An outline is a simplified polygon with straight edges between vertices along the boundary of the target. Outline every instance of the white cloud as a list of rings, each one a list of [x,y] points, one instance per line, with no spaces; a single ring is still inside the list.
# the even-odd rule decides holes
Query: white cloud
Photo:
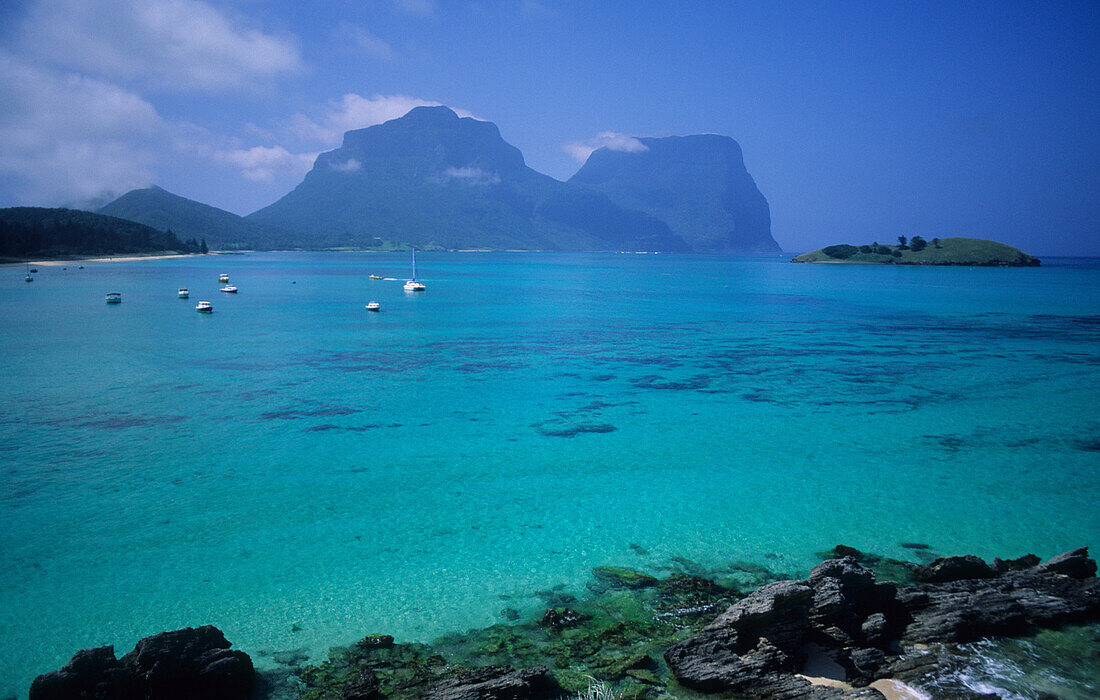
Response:
[[[277,37],[248,26],[241,18],[232,18],[202,0],[33,0],[21,30],[20,46],[26,54],[48,64],[111,80],[135,81],[163,88],[219,91],[250,86],[256,80],[302,69],[302,62],[296,42],[292,37]]]
[[[464,184],[481,186],[485,186],[499,184],[501,180],[499,176],[495,173],[484,171],[476,167],[467,167],[459,168],[449,167],[442,174],[444,180],[455,180]]]
[[[392,60],[395,54],[391,46],[386,42],[359,26],[348,22],[341,22],[339,32],[344,37],[348,39],[361,51],[369,57],[380,60]]]
[[[606,148],[610,150],[633,153],[649,151],[648,147],[635,137],[610,131],[600,132],[595,138],[564,144],[563,149],[577,161],[582,164],[587,160],[591,153],[600,148]]]
[[[357,160],[353,158],[349,158],[346,162],[340,163],[334,163],[330,165],[330,169],[340,172],[350,173],[357,172],[361,169],[361,163]]]
[[[96,198],[106,192],[120,193],[152,183],[151,168],[155,161],[154,143],[165,134],[167,127],[152,105],[137,95],[111,83],[76,75],[44,70],[0,50],[0,144],[0,172],[16,183],[13,194],[24,203],[40,205],[57,205]]]
[[[339,145],[345,131],[363,128],[401,117],[414,108],[420,106],[441,106],[439,102],[401,95],[374,95],[368,98],[353,93],[349,93],[325,106],[320,116],[315,119],[303,114],[293,115],[287,128],[296,136],[302,140],[328,147]],[[473,117],[470,113],[460,110],[455,110],[460,117]]]
[[[216,160],[233,165],[240,168],[244,177],[252,181],[267,182],[274,180],[276,176],[287,175],[302,177],[311,169],[318,153],[293,154],[281,146],[256,146],[248,149],[235,149],[216,152],[214,156]]]

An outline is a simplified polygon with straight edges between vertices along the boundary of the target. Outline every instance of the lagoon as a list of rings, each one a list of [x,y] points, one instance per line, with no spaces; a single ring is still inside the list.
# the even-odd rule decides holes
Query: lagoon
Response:
[[[166,629],[213,623],[261,666],[275,664],[271,651],[303,648],[318,662],[329,648],[380,631],[409,642],[499,621],[507,607],[532,615],[543,601],[534,593],[560,585],[580,595],[594,565],[621,564],[658,574],[692,561],[705,568],[740,559],[801,575],[819,560],[814,553],[841,544],[919,562],[903,542],[927,543],[934,553],[1013,557],[1032,552],[1044,557],[1100,540],[1100,421],[1100,260],[1046,259],[1040,269],[795,266],[778,257],[425,252],[416,262],[427,291],[409,295],[400,288],[411,262],[397,253],[273,253],[41,266],[33,284],[23,283],[23,267],[0,268],[5,381],[0,386],[0,697],[25,693],[33,676],[64,664],[76,649],[111,643],[122,654],[143,636]],[[223,270],[241,293],[217,294]],[[215,305],[209,317],[193,310],[202,298]],[[104,304],[110,291],[122,292],[123,304]]]

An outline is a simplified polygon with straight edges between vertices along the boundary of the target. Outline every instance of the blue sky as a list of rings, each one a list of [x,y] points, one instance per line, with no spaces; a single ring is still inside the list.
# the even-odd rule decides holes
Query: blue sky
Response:
[[[899,235],[987,237],[1039,254],[1100,254],[1100,4],[1093,2],[666,2],[370,0],[315,2],[256,0],[7,0],[0,10],[0,206],[74,204],[151,184],[244,215],[272,202],[297,185],[317,153],[337,147],[343,131],[394,118],[416,104],[445,104],[463,113],[492,121],[536,170],[566,180],[591,148],[627,136],[720,133],[740,141],[750,171],[772,206],[774,238],[789,252],[840,242],[891,241]]]

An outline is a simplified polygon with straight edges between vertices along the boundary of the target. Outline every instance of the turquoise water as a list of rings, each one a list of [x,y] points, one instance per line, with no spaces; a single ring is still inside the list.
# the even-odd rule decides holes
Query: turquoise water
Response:
[[[41,267],[30,285],[22,267],[0,268],[4,377],[0,391],[0,697],[24,693],[34,675],[61,666],[76,649],[109,643],[124,653],[143,635],[188,625],[213,624],[263,665],[272,650],[303,648],[317,661],[331,647],[380,631],[411,641],[499,621],[504,606],[534,612],[542,601],[533,592],[561,584],[580,592],[592,565],[622,564],[656,572],[682,556],[706,566],[751,559],[797,575],[818,562],[813,553],[842,543],[901,559],[913,556],[900,542],[925,542],[941,553],[1049,556],[1076,546],[1100,544],[1100,261],[1047,260],[1039,269],[926,268],[787,264],[783,259],[648,255],[424,254],[416,262],[427,292],[407,296],[399,281],[370,281],[370,272],[403,280],[410,262],[403,255],[283,253]],[[241,292],[218,294],[217,273],[225,271]],[[201,298],[215,304],[210,317],[193,311]],[[122,305],[104,304],[108,291],[122,292]],[[190,286],[191,300],[176,299],[177,286]],[[383,305],[378,315],[362,308],[372,298]]]

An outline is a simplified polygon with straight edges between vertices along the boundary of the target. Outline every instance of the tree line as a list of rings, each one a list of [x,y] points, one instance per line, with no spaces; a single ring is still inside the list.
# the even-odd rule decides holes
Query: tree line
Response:
[[[193,238],[183,241],[169,229],[162,231],[131,221],[79,210],[29,207],[0,208],[0,256],[10,258],[81,256],[102,256],[166,252],[189,253],[208,253],[206,241]]]

